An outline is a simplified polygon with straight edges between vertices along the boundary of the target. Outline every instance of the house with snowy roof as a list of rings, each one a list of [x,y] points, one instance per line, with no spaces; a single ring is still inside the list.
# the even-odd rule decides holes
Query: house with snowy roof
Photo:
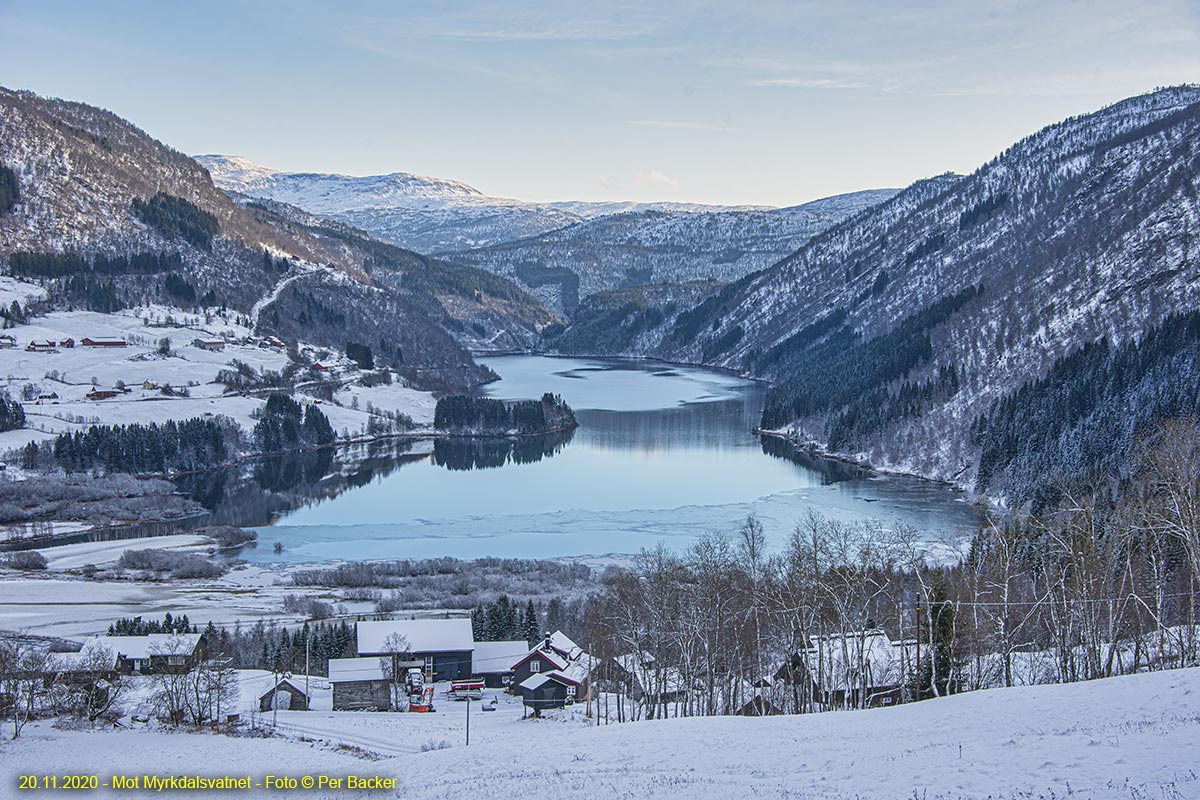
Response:
[[[522,696],[525,706],[533,710],[536,715],[549,708],[560,708],[586,698],[596,661],[559,630],[547,636],[513,665],[512,691]]]
[[[880,629],[865,629],[830,635],[810,637],[810,647],[793,655],[774,675],[775,679],[789,683],[810,682],[814,702],[829,708],[848,707],[852,708],[894,705],[901,702],[904,683],[915,668],[916,642],[894,642]]]
[[[525,657],[529,650],[528,643],[523,640],[512,640],[508,641],[475,641],[472,659],[472,676],[482,678],[488,688],[501,688],[511,684],[513,673],[513,665]]]
[[[94,646],[108,648],[116,654],[118,669],[125,674],[186,673],[208,657],[208,643],[203,634],[172,634],[160,633],[141,636],[99,636]]]
[[[550,648],[539,646],[529,651],[511,666],[511,683],[514,687],[518,687],[526,680],[532,676],[553,671],[566,669],[571,662],[560,653]]]
[[[518,685],[525,707],[532,710],[534,717],[540,716],[542,711],[572,705],[578,699],[582,699],[584,695],[581,685],[561,672],[554,671],[532,675]]]
[[[330,659],[328,663],[328,676],[333,689],[332,710],[373,710],[388,711],[391,706],[391,695],[385,657],[360,657],[354,658]]]
[[[120,672],[120,655],[111,647],[105,644],[105,637],[95,637],[86,641],[81,649],[76,652],[54,653],[51,661],[52,669],[59,678],[70,684],[92,679],[114,679]]]
[[[448,619],[422,619],[361,622],[357,624],[357,654],[361,657],[389,656],[406,662],[419,662],[423,671],[435,681],[459,680],[472,677],[472,655],[475,648],[471,620],[467,618]]]

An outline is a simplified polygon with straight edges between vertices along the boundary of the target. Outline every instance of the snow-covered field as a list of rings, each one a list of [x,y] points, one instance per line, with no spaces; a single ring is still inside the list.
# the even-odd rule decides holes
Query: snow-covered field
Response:
[[[214,382],[219,371],[233,368],[234,360],[247,364],[257,372],[280,372],[288,365],[288,354],[274,348],[265,348],[249,342],[252,332],[237,321],[236,315],[200,314],[162,306],[147,306],[110,314],[91,312],[56,312],[4,331],[17,339],[16,348],[0,350],[0,388],[24,404],[28,422],[24,429],[0,433],[0,452],[95,423],[116,424],[159,422],[212,415],[226,415],[247,430],[254,426],[252,414],[264,404],[263,398],[224,394],[224,385]],[[337,433],[361,434],[369,419],[367,406],[407,414],[419,424],[431,424],[436,402],[432,395],[395,384],[368,388],[349,384],[336,393],[337,402],[321,407]],[[8,279],[0,287],[0,295],[31,296],[40,287]],[[51,352],[32,352],[25,350],[30,341],[62,341],[69,338],[77,343],[71,348],[59,347]],[[129,345],[123,348],[92,348],[78,344],[85,336],[94,339],[124,339]],[[100,401],[85,397],[92,389],[111,390],[120,383],[132,390]],[[193,345],[195,339],[211,340],[228,338],[222,351],[205,350]],[[160,387],[188,390],[189,397],[165,397]],[[170,338],[172,356],[157,354],[159,340]],[[23,399],[28,385],[33,399]]]
[[[283,571],[245,565],[213,581],[97,581],[53,575],[26,577],[8,571],[0,581],[0,631],[14,631],[47,636],[82,637],[104,632],[115,619],[137,616],[160,619],[165,613],[184,614],[201,626],[211,621],[218,625],[252,624],[259,619],[299,625],[304,615],[283,611],[284,598],[289,595],[311,597],[343,604],[349,613],[373,612],[374,602],[348,602],[328,591],[287,585]],[[84,559],[84,563],[94,563],[112,552],[105,550],[89,556],[72,551],[59,555],[56,548],[43,550],[53,567],[60,560]],[[183,548],[188,545],[175,537],[124,541],[124,547],[159,547],[164,541]],[[90,543],[79,547],[97,547]]]
[[[676,719],[595,727],[576,709],[541,720],[521,720],[519,704],[502,700],[496,712],[484,714],[473,705],[471,747],[465,750],[465,705],[442,700],[436,714],[281,712],[281,730],[288,738],[259,739],[165,732],[144,726],[126,731],[59,731],[44,722],[27,727],[20,740],[0,742],[1,786],[14,787],[16,774],[98,774],[102,782],[117,774],[286,775],[379,775],[398,778],[394,792],[304,791],[271,793],[278,797],[385,797],[434,799],[550,796],[563,800],[603,797],[725,799],[745,797],[846,799],[895,798],[1193,798],[1200,795],[1196,755],[1200,749],[1200,670],[1192,669],[1065,685],[992,690],[885,709],[789,717]],[[243,680],[244,706],[271,682],[264,673],[252,673]],[[373,740],[391,755],[369,761],[345,748],[365,748]],[[324,705],[327,689],[316,686],[317,709]]]

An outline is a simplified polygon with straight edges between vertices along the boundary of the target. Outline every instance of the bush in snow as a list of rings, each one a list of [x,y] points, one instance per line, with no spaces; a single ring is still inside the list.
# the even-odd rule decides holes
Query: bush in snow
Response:
[[[169,573],[170,577],[186,579],[191,578],[213,578],[222,576],[227,568],[192,553],[182,553],[159,549],[125,550],[118,563],[119,568]]]
[[[36,551],[20,551],[5,555],[2,563],[9,568],[21,570],[43,570],[47,568],[47,560],[42,554]]]

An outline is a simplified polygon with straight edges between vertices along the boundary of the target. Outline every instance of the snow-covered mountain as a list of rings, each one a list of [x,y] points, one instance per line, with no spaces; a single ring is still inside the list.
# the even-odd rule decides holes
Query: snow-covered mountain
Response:
[[[1070,408],[1031,436],[1034,415],[1002,410],[1055,389],[1047,385],[1011,399],[1023,383],[1047,375],[1075,375],[1084,367],[1056,362],[1087,344],[1133,342],[1171,315],[1200,307],[1200,87],[1176,87],[1147,94],[1053,125],[1017,143],[967,177],[946,175],[920,183],[826,231],[770,268],[710,293],[704,302],[652,308],[599,295],[583,305],[563,339],[574,352],[594,352],[598,341],[625,341],[619,352],[729,367],[774,381],[764,424],[883,465],[949,479],[1012,499],[1028,498],[1032,481],[1078,478],[1088,469],[1117,460],[1137,428],[1155,414],[1196,413],[1200,404],[1189,392],[1188,350],[1155,335],[1155,353],[1122,355],[1130,370],[1095,366],[1093,391],[1036,406],[1040,409]],[[1008,426],[999,445],[987,421],[1002,417]],[[981,476],[979,458],[991,448],[1001,455]]]
[[[896,190],[867,190],[787,208],[640,207],[596,217],[534,237],[471,250],[446,253],[447,258],[485,268],[516,281],[561,313],[573,314],[580,298],[605,290],[666,282],[731,281],[776,262],[828,227],[893,196]]]
[[[236,156],[202,155],[194,159],[207,168],[221,189],[248,195],[272,199],[291,204],[315,214],[328,215],[370,209],[409,207],[426,203],[433,205],[461,199],[484,199],[480,192],[465,183],[402,173],[363,177],[334,174],[280,172]]]
[[[9,270],[44,283],[48,306],[82,306],[105,311],[148,300],[225,307],[252,314],[264,332],[342,348],[347,342],[346,320],[357,320],[354,335],[384,354],[383,359],[431,386],[465,387],[491,378],[491,372],[475,363],[466,348],[490,342],[505,348],[527,346],[554,317],[541,304],[508,281],[475,268],[435,261],[375,240],[358,231],[288,218],[263,208],[244,208],[212,184],[207,169],[109,112],[94,107],[0,88],[0,165],[14,174],[18,190],[15,204],[0,213],[0,260]],[[285,320],[309,320],[302,330],[286,327]],[[253,181],[250,167],[243,164],[243,179]]]
[[[229,193],[250,198],[264,198],[292,205],[311,213],[339,220],[400,246],[425,253],[432,253],[487,245],[541,233],[580,221],[581,215],[567,209],[509,199],[488,197],[465,183],[400,173],[360,177],[331,174],[279,172],[235,156],[203,155],[195,159],[209,170],[215,184]]]
[[[610,288],[654,282],[711,279],[733,280],[791,253],[812,235],[894,194],[894,189],[858,192],[782,210],[763,206],[716,206],[684,203],[582,202],[533,203],[487,196],[465,183],[401,173],[360,177],[327,174],[279,172],[235,156],[203,155],[196,160],[208,168],[216,185],[238,198],[270,199],[353,225],[400,246],[480,267],[514,280],[560,313],[572,313],[580,297]]]

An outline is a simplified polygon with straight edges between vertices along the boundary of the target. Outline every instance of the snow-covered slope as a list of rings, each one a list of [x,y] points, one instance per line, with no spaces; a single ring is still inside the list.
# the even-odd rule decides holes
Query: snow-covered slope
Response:
[[[573,295],[583,298],[601,291],[644,284],[704,280],[731,281],[776,262],[820,232],[895,195],[895,190],[867,190],[780,209],[644,206],[599,216],[535,237],[472,250],[449,253],[446,257],[485,268],[519,282],[554,308],[568,314],[574,313]]]
[[[980,453],[971,428],[992,402],[1047,371],[1057,359],[1103,337],[1124,343],[1172,313],[1200,308],[1200,87],[1162,89],[1047,128],[1017,143],[967,177],[949,175],[925,181],[819,235],[775,266],[739,281],[694,310],[681,308],[652,327],[628,317],[624,324],[642,326],[635,352],[683,361],[713,363],[776,381],[765,422],[881,464],[973,485]],[[852,384],[860,390],[844,398],[825,388]],[[905,381],[913,395],[896,399]],[[812,398],[820,393],[834,395],[828,404]],[[1121,436],[1105,446],[1121,449]]]
[[[264,333],[295,337],[285,320],[302,327],[307,341],[342,348],[352,334],[384,354],[385,361],[442,387],[466,387],[491,378],[491,373],[475,364],[464,346],[493,341],[503,347],[526,346],[554,316],[512,283],[475,268],[428,260],[349,229],[327,230],[234,202],[213,184],[207,169],[109,112],[91,106],[0,88],[0,163],[16,172],[20,194],[14,207],[0,214],[0,262],[42,284],[40,300],[48,307],[83,306],[106,311],[149,301],[235,309],[245,314],[271,304],[271,315],[254,314]],[[246,183],[263,179],[251,164],[232,166]],[[139,258],[138,264],[94,266],[95,258]],[[446,185],[435,191],[469,193],[469,188]],[[349,335],[346,319],[363,320]],[[402,192],[402,181],[392,181],[392,190]],[[157,203],[155,214],[138,211]],[[67,256],[57,264],[47,253]]]
[[[430,205],[456,199],[483,199],[482,193],[465,183],[402,173],[362,177],[333,174],[279,172],[239,157],[219,155],[200,155],[195,160],[207,168],[222,189],[249,195],[268,198],[294,205],[316,214],[329,215],[371,209],[414,206],[427,201]]]
[[[1106,800],[1195,797],[1200,783],[1194,767],[1200,732],[1193,698],[1200,696],[1200,670],[1190,668],[1073,684],[990,690],[877,710],[766,718],[687,718],[589,727],[581,709],[540,720],[522,720],[507,701],[494,714],[472,714],[471,748],[463,749],[464,703],[442,702],[438,714],[336,713],[321,710],[329,693],[318,679],[316,712],[280,712],[282,739],[160,732],[140,727],[133,730],[55,730],[47,724],[30,725],[16,742],[0,738],[1,780],[15,786],[16,776],[53,767],[61,774],[131,774],[274,775],[377,775],[398,778],[394,793],[317,790],[272,793],[277,797],[346,798],[392,796],[424,800],[477,800],[484,797],[550,796],[563,800],[620,797],[648,800],[726,800],[746,797],[839,800],[1007,800],[1072,797]],[[255,675],[243,688],[247,701],[270,683]],[[379,750],[381,760],[357,759],[350,747]],[[122,797],[154,796],[123,791]],[[102,789],[92,796],[119,796]]]
[[[515,280],[560,313],[572,313],[579,296],[628,285],[713,278],[731,280],[763,267],[792,252],[814,234],[895,194],[894,190],[867,190],[781,210],[763,206],[716,206],[684,203],[578,202],[533,203],[486,196],[464,183],[400,173],[361,177],[276,171],[236,156],[204,155],[196,159],[208,168],[216,185],[237,197],[268,199],[349,224],[404,247],[477,266]]]
[[[574,212],[546,205],[486,196],[465,183],[402,173],[359,177],[332,174],[279,172],[235,156],[203,155],[195,159],[209,170],[215,184],[225,191],[239,195],[287,203],[313,214],[334,218],[403,247],[426,253],[474,247],[534,235],[577,222],[582,218]]]

